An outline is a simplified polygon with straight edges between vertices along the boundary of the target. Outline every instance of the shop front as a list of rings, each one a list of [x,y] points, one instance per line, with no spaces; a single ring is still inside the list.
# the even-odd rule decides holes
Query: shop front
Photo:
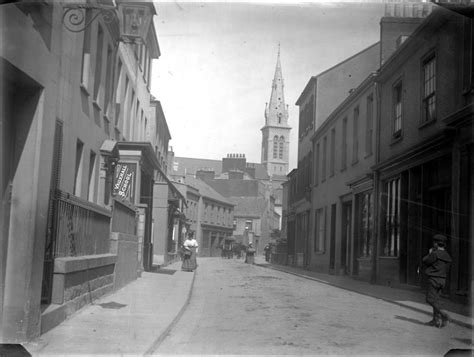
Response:
[[[448,238],[447,249],[453,259],[445,293],[455,296],[468,296],[470,281],[470,272],[466,267],[470,266],[469,254],[471,242],[466,230],[462,227],[468,228],[468,210],[462,210],[462,204],[469,201],[468,195],[462,196],[459,194],[470,185],[463,185],[468,174],[465,168],[460,171],[460,160],[449,138],[440,138],[436,143],[430,143],[430,156],[424,151],[413,152],[404,160],[397,160],[397,165],[386,165],[380,172],[380,214],[377,268],[377,282],[384,284],[395,285],[399,284],[422,287],[425,285],[422,267],[422,259],[428,252],[432,245],[433,234],[443,234]]]
[[[154,176],[154,170],[160,170],[160,165],[149,142],[118,142],[117,146],[119,150],[120,160],[116,166],[113,187],[113,195],[121,200],[130,202],[138,208],[138,222],[137,231],[139,247],[138,252],[139,267],[147,271],[151,271],[153,260],[152,225],[153,196]]]

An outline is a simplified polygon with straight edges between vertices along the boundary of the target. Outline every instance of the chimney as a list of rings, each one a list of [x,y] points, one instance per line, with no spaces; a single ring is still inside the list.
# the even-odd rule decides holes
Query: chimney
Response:
[[[380,22],[380,62],[381,66],[387,60],[413,32],[425,18],[430,14],[433,5],[431,3],[417,2],[400,2],[385,3],[385,13]]]

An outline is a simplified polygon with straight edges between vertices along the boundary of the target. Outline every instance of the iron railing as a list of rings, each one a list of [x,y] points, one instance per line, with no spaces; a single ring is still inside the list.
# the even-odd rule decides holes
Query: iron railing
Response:
[[[110,210],[79,198],[64,192],[57,190],[55,200],[54,229],[53,234],[56,236],[54,250],[54,257],[80,256],[109,253],[110,245],[109,240],[111,219],[112,215]]]

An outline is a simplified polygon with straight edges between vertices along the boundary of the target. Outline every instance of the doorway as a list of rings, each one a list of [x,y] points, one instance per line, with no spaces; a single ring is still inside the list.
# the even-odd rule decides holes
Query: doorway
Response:
[[[330,260],[329,264],[330,270],[334,270],[335,268],[335,260],[336,254],[335,250],[336,232],[336,210],[337,206],[338,205],[335,204],[331,205],[331,211],[330,232]]]
[[[347,257],[348,247],[348,243],[350,239],[352,227],[352,201],[348,201],[343,203],[342,208],[342,226],[340,259],[341,263],[341,271],[344,275],[348,273],[348,264]]]

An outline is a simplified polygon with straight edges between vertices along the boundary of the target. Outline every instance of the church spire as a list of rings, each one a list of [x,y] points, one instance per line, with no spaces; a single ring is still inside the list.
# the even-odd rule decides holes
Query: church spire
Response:
[[[277,60],[275,69],[274,78],[272,84],[272,89],[269,103],[266,107],[265,113],[266,125],[283,125],[287,124],[288,115],[284,97],[284,85],[281,66],[280,55],[280,43],[278,43],[278,47]]]
[[[262,142],[261,161],[270,177],[277,175],[286,175],[288,171],[289,161],[289,140],[291,128],[288,124],[288,107],[285,103],[284,92],[284,87],[280,57],[280,44],[278,44],[277,60],[272,85],[270,100],[265,107],[265,125],[261,128],[262,136]]]

